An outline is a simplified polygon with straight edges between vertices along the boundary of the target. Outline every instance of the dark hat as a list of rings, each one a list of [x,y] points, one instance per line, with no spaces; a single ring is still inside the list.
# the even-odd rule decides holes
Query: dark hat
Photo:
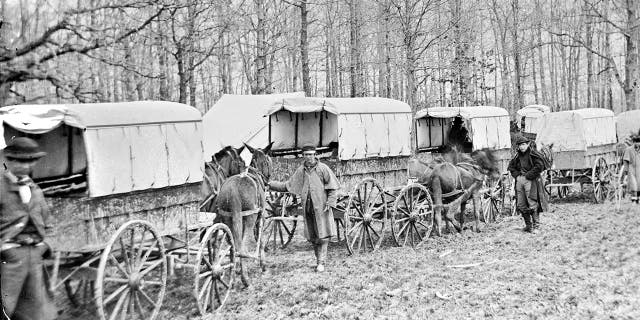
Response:
[[[311,145],[307,145],[302,147],[302,152],[307,152],[311,151],[315,152],[316,151],[316,147]]]
[[[23,160],[36,160],[46,155],[46,152],[40,151],[38,143],[32,139],[25,137],[21,137],[10,140],[4,150],[4,154],[6,158],[18,159]]]
[[[520,145],[521,144],[530,142],[530,140],[526,137],[520,134],[516,136],[515,141],[516,145]]]

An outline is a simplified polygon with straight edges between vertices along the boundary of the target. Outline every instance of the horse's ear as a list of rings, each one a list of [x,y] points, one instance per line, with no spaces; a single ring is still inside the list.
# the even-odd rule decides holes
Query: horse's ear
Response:
[[[255,153],[255,149],[248,145],[249,144],[244,143],[244,145],[252,154]]]
[[[245,147],[245,145],[241,146],[241,147],[236,149],[237,154],[240,155],[244,149]]]
[[[263,149],[261,150],[266,154],[268,154],[270,152],[273,145],[273,141],[271,142]]]

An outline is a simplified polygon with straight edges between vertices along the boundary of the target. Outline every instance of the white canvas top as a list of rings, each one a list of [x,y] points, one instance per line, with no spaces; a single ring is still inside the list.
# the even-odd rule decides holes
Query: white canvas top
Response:
[[[473,107],[436,107],[421,109],[416,114],[415,119],[430,117],[433,118],[451,118],[460,116],[464,119],[468,119],[490,117],[500,117],[509,116],[509,115],[506,109],[492,106],[475,106]]]
[[[539,131],[537,135],[536,141],[539,145],[543,144],[548,145],[552,143],[554,144],[553,150],[558,152],[565,151],[586,151],[587,147],[604,145],[616,143],[616,135],[615,118],[612,110],[592,108],[558,112],[547,113],[542,117]]]
[[[281,101],[286,98],[304,97],[304,92],[297,92],[295,93],[274,94],[266,95],[233,95],[227,94],[223,95],[203,117],[204,134],[203,141],[205,159],[209,159],[216,153],[227,146],[240,147],[246,142],[252,146],[262,148],[268,144],[268,135],[265,129],[268,123],[268,118],[264,117],[265,112],[277,101]]]
[[[53,105],[11,106],[0,109],[0,120],[19,131],[34,134],[45,134],[63,124],[83,129],[83,138],[86,151],[89,195],[95,197],[119,193],[193,183],[202,181],[203,171],[201,116],[200,112],[191,106],[170,102],[143,101],[116,103]]]
[[[457,108],[449,107],[436,107],[419,110],[414,117],[418,120],[425,118],[451,118],[459,116],[464,120],[473,144],[473,149],[478,150],[483,148],[498,149],[510,149],[509,113],[503,108],[488,106],[477,106],[475,107],[461,107]]]
[[[405,156],[410,154],[411,109],[409,105],[403,102],[391,99],[371,97],[367,98],[313,98],[287,99],[275,103],[266,113],[270,119],[270,138],[274,144],[272,150],[293,150],[298,149],[305,145],[327,146],[331,143],[338,142],[338,159],[343,160],[382,157]]]
[[[622,142],[633,134],[637,134],[640,129],[640,110],[631,110],[624,112],[620,113],[616,118],[616,129],[617,133],[618,141]]]
[[[295,113],[304,113],[325,111],[334,114],[368,114],[391,113],[397,114],[406,113],[411,113],[411,107],[407,104],[401,101],[391,99],[376,97],[366,97],[362,98],[300,98],[286,99],[277,102],[272,105],[265,115],[270,115],[282,110],[286,110]]]
[[[529,117],[541,117],[544,113],[548,113],[552,111],[551,110],[550,107],[543,105],[528,105],[523,108],[517,111],[518,117],[519,115],[518,119],[524,116]]]

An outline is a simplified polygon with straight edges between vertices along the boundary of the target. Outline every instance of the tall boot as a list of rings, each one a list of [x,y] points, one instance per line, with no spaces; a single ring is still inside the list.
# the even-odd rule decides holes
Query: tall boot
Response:
[[[530,210],[531,215],[532,219],[532,233],[538,233],[540,227],[539,214],[540,214],[537,209],[535,210]]]
[[[320,261],[320,244],[316,242],[314,242],[313,244],[314,254],[316,259],[316,263],[317,265]]]
[[[522,210],[521,213],[525,223],[525,228],[522,230],[525,232],[531,232],[532,228],[531,215],[529,210]]]

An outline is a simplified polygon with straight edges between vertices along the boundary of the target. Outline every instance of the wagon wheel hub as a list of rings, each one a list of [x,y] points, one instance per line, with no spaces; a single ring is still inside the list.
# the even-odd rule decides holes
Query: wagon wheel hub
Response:
[[[224,270],[221,265],[214,265],[212,269],[212,276],[215,278],[219,278],[223,276]]]
[[[136,272],[134,273],[132,273],[129,278],[129,287],[133,290],[137,290],[143,287],[144,283],[144,282],[140,273]]]
[[[366,224],[370,224],[372,220],[372,215],[367,213],[363,217],[363,222]]]

